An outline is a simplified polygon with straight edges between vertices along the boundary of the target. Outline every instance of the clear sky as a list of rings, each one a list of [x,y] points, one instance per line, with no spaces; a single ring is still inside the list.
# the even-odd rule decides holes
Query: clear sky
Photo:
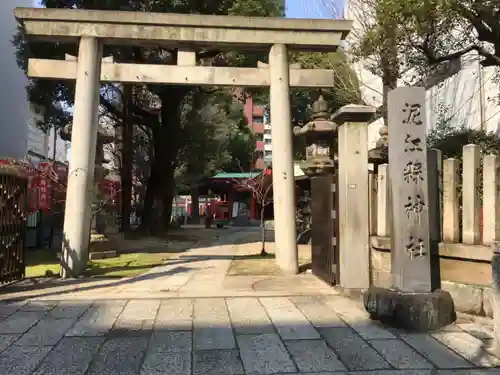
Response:
[[[343,5],[343,0],[286,0],[286,17],[291,18],[336,18],[342,16]]]

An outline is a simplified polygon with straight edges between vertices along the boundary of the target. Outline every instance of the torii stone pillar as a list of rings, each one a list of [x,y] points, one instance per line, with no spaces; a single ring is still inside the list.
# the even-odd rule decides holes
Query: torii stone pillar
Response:
[[[293,131],[291,121],[291,111],[289,77],[288,52],[286,45],[276,44],[271,47],[269,56],[270,76],[270,96],[271,128],[273,143],[272,164],[274,217],[275,233],[276,258],[278,265],[285,274],[298,274],[298,256],[297,252],[295,212],[296,203],[295,198],[295,184],[293,166]]]
[[[72,133],[71,138],[71,154],[69,168],[64,223],[64,228],[62,268],[62,277],[66,278],[78,275],[85,269],[88,258],[88,251],[91,209],[90,203],[93,186],[98,124],[98,112],[100,93],[100,77],[102,50],[102,46],[97,38],[87,37],[81,37],[79,46]]]

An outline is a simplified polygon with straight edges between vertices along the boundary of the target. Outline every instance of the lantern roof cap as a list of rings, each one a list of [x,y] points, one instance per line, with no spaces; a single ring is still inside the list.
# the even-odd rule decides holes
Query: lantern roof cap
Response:
[[[372,119],[376,112],[375,108],[371,106],[352,104],[350,104],[342,107],[333,114],[331,119],[339,125],[341,125],[346,122],[353,122],[358,123],[367,122]]]

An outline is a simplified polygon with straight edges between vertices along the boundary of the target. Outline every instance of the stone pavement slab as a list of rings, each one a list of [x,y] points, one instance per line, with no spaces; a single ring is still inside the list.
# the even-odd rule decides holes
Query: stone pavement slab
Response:
[[[96,356],[105,340],[104,338],[88,337],[84,338],[78,337],[64,337],[59,343],[45,358],[34,375],[65,375],[69,374],[74,375],[85,375],[94,357]]]
[[[318,339],[320,338],[319,334],[303,314],[295,306],[288,298],[283,297],[269,298],[260,298],[261,302],[269,315],[278,332],[283,340],[304,339]]]
[[[436,339],[475,365],[481,367],[491,367],[500,365],[500,359],[490,354],[484,349],[484,345],[482,341],[466,332],[439,332],[432,335]]]
[[[115,322],[122,311],[126,303],[124,300],[116,300],[118,301],[102,302],[96,302],[76,323],[66,334],[66,336],[102,336],[111,330]]]
[[[20,311],[11,315],[4,320],[0,321],[0,332],[3,334],[20,334],[25,332],[36,324],[45,316],[45,312],[32,312]]]
[[[154,375],[163,374],[190,375],[192,368],[192,351],[193,343],[191,331],[163,331],[159,332],[154,332],[150,341],[140,373],[142,375]]]
[[[37,346],[41,347],[48,346],[55,346],[77,320],[77,318],[71,318],[55,319],[47,317],[43,319],[31,329],[20,337],[15,343],[15,345],[24,346]]]
[[[313,326],[320,328],[335,328],[346,327],[346,324],[334,310],[328,306],[317,296],[299,296],[290,298],[290,299],[300,310]]]
[[[136,375],[140,370],[148,342],[148,338],[142,337],[134,337],[130,338],[110,338],[104,343],[92,364],[88,373],[90,375],[99,375],[103,374],[110,375]]]
[[[161,302],[155,323],[155,330],[191,330],[193,323],[193,313],[194,307],[193,300],[189,299],[172,299],[170,300],[164,300]]]
[[[193,374],[198,375],[244,375],[243,367],[241,362],[240,355],[238,350],[202,350],[200,351],[196,351],[194,359],[194,369]]]
[[[379,354],[351,328],[322,328],[320,331],[326,341],[338,355],[340,359],[346,366],[349,370],[367,370],[390,369],[391,367],[387,361]]]
[[[53,347],[31,347],[11,346],[1,353],[0,358],[0,373],[12,375],[31,375],[38,365],[50,351]]]
[[[388,361],[390,365],[397,369],[432,369],[434,366],[419,353],[409,346],[396,339],[390,339],[386,340],[370,340],[368,343]]]
[[[262,334],[258,335],[241,335],[237,337],[238,345],[239,346],[244,368],[246,374],[271,374],[283,372],[295,372],[296,368],[292,360],[283,343],[277,334]]]
[[[235,375],[256,374],[381,375],[500,375],[500,359],[488,350],[488,328],[474,323],[463,322],[431,334],[412,334],[386,328],[368,320],[362,306],[338,296],[320,297],[314,296],[267,297],[124,300],[94,301],[46,301],[42,304],[0,304],[0,311],[9,311],[0,320],[0,326],[7,330],[0,332],[0,374],[13,375],[185,375],[218,374]]]
[[[454,369],[470,367],[470,363],[449,348],[442,344],[431,336],[427,334],[418,333],[416,334],[404,334],[400,335],[400,339],[401,339],[427,358],[439,368],[445,368]]]
[[[236,346],[232,327],[227,309],[226,303],[224,299],[197,299],[194,305],[194,343],[196,350],[230,349],[234,349]]]
[[[231,321],[237,335],[238,334],[253,334],[274,333],[274,327],[264,308],[257,298],[228,298],[226,301],[230,315]]]
[[[346,368],[333,351],[326,344],[324,340],[291,340],[286,342],[286,347],[298,367],[299,371],[308,372],[315,372],[336,370],[339,371],[346,370]]]

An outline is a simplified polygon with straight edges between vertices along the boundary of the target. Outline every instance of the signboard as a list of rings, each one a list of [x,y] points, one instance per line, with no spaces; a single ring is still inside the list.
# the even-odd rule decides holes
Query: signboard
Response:
[[[49,162],[41,162],[40,165],[40,170],[38,174],[35,178],[39,180],[38,184],[39,196],[39,202],[38,204],[39,210],[46,212],[50,211],[52,206],[52,181],[54,174],[53,163]]]

